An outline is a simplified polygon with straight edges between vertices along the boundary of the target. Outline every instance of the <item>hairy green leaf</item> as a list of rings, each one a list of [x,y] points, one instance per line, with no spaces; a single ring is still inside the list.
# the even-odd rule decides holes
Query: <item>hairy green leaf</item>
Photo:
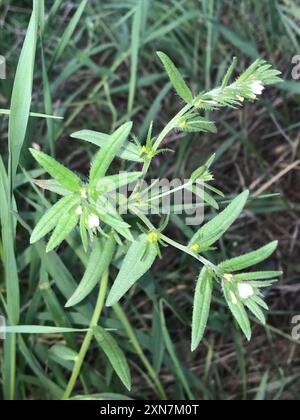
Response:
[[[88,296],[94,288],[99,282],[103,274],[108,268],[111,263],[115,249],[115,241],[113,235],[110,235],[108,239],[105,239],[104,247],[98,240],[95,244],[92,252],[90,256],[88,264],[84,275],[79,285],[72,296],[71,296],[66,305],[66,307],[70,307],[74,306],[78,304]]]
[[[256,280],[263,280],[274,279],[281,276],[283,273],[280,271],[265,271],[261,272],[255,272],[245,273],[234,275],[234,279],[238,281],[243,280],[241,281]]]
[[[247,201],[249,195],[249,191],[245,191],[233,200],[229,206],[217,216],[202,227],[198,231],[191,240],[189,245],[197,244],[200,246],[200,250],[206,250],[223,236],[223,235],[229,228],[239,217]]]
[[[57,344],[53,346],[52,346],[50,350],[50,354],[54,356],[54,357],[64,361],[75,361],[78,355],[75,351],[66,346]]]
[[[117,175],[108,176],[101,178],[97,184],[97,188],[99,192],[100,191],[109,192],[117,189],[122,187],[123,186],[130,184],[136,181],[141,177],[143,173],[141,172],[124,172]]]
[[[30,242],[32,244],[37,242],[53,229],[58,223],[64,213],[67,212],[77,204],[79,205],[80,200],[78,196],[74,194],[70,194],[64,197],[57,202],[54,206],[49,209],[36,226],[31,235]]]
[[[47,245],[46,252],[48,253],[61,244],[67,237],[75,227],[77,225],[79,217],[76,213],[75,208],[68,211],[64,211],[55,228],[53,232]]]
[[[163,64],[170,79],[177,93],[185,102],[190,103],[193,101],[193,95],[189,87],[188,87],[180,73],[172,61],[165,53],[161,52],[157,52],[158,55]]]
[[[259,307],[253,300],[249,299],[248,299],[244,302],[246,306],[255,317],[264,325],[266,324],[266,320],[264,315],[262,311]]]
[[[224,295],[229,308],[240,327],[243,332],[248,340],[249,342],[252,335],[250,323],[249,318],[245,309],[244,304],[240,301],[239,297],[235,294],[236,301],[233,301],[233,297],[232,297],[231,293],[235,293],[234,291],[230,289],[230,283],[223,281],[222,283]]]
[[[192,340],[191,349],[193,352],[197,348],[203,337],[208,320],[211,302],[213,287],[213,278],[211,273],[205,266],[202,270],[198,279],[194,296],[193,312],[192,327]]]
[[[55,179],[59,182],[59,184],[68,190],[72,192],[79,192],[82,186],[82,183],[79,177],[54,159],[46,154],[40,151],[34,149],[30,149],[30,151],[35,160]]]
[[[220,264],[218,268],[224,272],[228,272],[229,273],[242,270],[262,262],[271,256],[274,252],[278,246],[278,242],[274,241],[263,247],[255,251],[232,259],[224,262]]]
[[[125,356],[123,352],[112,335],[102,328],[98,326],[93,329],[94,335],[99,345],[109,360],[114,370],[122,382],[129,391],[131,390],[131,376],[129,366]]]
[[[117,303],[132,286],[138,280],[151,268],[157,256],[157,249],[155,245],[151,243],[149,243],[147,235],[142,234],[134,241],[125,257],[118,275],[111,289],[106,302],[106,306],[111,306]]]
[[[131,131],[132,127],[132,122],[128,122],[121,126],[115,133],[111,135],[109,139],[97,154],[93,162],[90,173],[90,185],[95,186],[100,178],[104,177],[110,165],[123,144],[128,137]]]
[[[50,180],[33,180],[33,183],[42,189],[53,192],[61,196],[65,196],[70,194],[70,191],[62,187],[57,181],[53,179],[48,179]]]
[[[269,308],[267,304],[265,303],[263,299],[256,295],[253,295],[251,299],[260,306],[267,311],[269,310]]]
[[[93,144],[101,148],[105,147],[105,146],[110,139],[110,135],[90,130],[83,130],[74,133],[70,136],[73,138],[85,141]],[[125,140],[123,144],[117,152],[116,151],[116,156],[122,159],[135,162],[143,162],[139,148],[133,143]]]

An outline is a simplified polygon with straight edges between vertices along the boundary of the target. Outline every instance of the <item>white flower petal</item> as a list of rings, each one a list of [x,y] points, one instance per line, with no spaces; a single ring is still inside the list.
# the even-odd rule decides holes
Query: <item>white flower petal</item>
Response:
[[[239,283],[237,287],[238,287],[238,291],[240,296],[242,299],[246,299],[254,295],[254,290],[252,286],[247,284]]]
[[[91,214],[88,218],[88,227],[91,229],[96,228],[100,226],[100,220],[98,216],[94,214]]]
[[[261,81],[255,81],[251,86],[252,92],[256,95],[261,95],[263,92],[265,88]]]

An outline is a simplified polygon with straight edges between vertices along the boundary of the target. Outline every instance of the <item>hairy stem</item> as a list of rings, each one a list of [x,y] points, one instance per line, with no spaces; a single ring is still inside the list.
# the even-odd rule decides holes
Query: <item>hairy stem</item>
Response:
[[[217,275],[220,275],[219,271],[216,265],[215,265],[202,256],[195,253],[190,249],[186,246],[182,245],[168,237],[162,234],[161,235],[161,239],[165,242],[183,252],[191,256],[196,259],[200,262],[207,267],[212,269]]]

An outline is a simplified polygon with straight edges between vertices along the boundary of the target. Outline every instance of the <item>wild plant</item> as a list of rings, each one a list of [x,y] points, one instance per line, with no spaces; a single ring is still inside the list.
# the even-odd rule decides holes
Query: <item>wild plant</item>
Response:
[[[196,350],[202,340],[208,320],[214,288],[220,289],[231,312],[247,339],[251,339],[250,313],[265,325],[264,310],[268,310],[262,290],[272,285],[282,273],[277,271],[247,271],[250,267],[258,265],[271,256],[277,247],[277,242],[270,243],[257,250],[226,261],[212,261],[207,258],[207,252],[211,256],[225,233],[241,215],[250,198],[249,191],[242,192],[220,211],[220,203],[226,202],[223,193],[213,186],[213,167],[215,156],[211,157],[194,171],[183,188],[200,195],[206,209],[211,205],[218,214],[199,227],[188,243],[179,243],[167,234],[174,209],[171,205],[167,214],[153,218],[142,211],[149,203],[149,190],[141,188],[148,176],[153,159],[160,153],[169,153],[161,146],[173,129],[185,133],[217,133],[217,127],[211,116],[225,108],[241,108],[246,101],[251,102],[258,100],[267,86],[281,82],[280,73],[264,61],[257,60],[235,80],[231,81],[236,65],[236,59],[230,66],[221,85],[207,92],[193,93],[172,61],[166,54],[159,51],[158,55],[176,92],[178,101],[186,103],[159,134],[154,134],[155,123],[150,124],[146,142],[133,135],[133,122],[127,122],[110,135],[89,130],[74,133],[72,137],[98,146],[99,150],[92,161],[88,178],[82,177],[68,169],[53,158],[39,150],[31,149],[31,154],[41,167],[50,175],[51,179],[35,181],[42,189],[51,191],[61,197],[43,216],[32,231],[30,242],[35,245],[51,232],[46,249],[48,253],[58,248],[75,229],[81,237],[82,248],[89,258],[85,273],[80,283],[71,293],[66,303],[66,309],[79,305],[88,298],[100,281],[99,293],[92,320],[73,370],[72,376],[64,397],[70,396],[79,374],[85,356],[94,335],[111,362],[117,374],[126,386],[130,389],[130,373],[126,360],[112,333],[99,326],[103,306],[112,307],[122,317],[122,310],[118,303],[143,275],[149,271],[158,258],[163,258],[163,248],[172,247],[198,261],[200,273],[195,288],[192,322],[191,351]],[[118,186],[134,183],[135,187],[129,196],[117,194],[117,205],[128,209],[131,216],[120,214],[108,199],[108,192]],[[114,175],[108,174],[111,164],[119,158],[127,162],[128,171]],[[175,192],[171,190],[156,197],[160,203],[165,195],[171,195]],[[119,271],[116,278],[112,278],[113,266],[117,267]],[[196,188],[200,183],[205,187],[202,193]],[[106,298],[110,277],[113,283]]]

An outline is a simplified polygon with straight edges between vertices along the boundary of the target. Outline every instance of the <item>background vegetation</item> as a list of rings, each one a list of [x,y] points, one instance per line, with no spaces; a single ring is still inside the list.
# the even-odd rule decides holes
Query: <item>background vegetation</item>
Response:
[[[217,157],[214,167],[215,185],[226,193],[226,198],[232,198],[245,188],[251,188],[252,200],[243,216],[221,242],[219,260],[252,250],[271,240],[279,239],[279,249],[266,269],[284,270],[282,281],[268,292],[267,301],[270,307],[267,327],[255,326],[252,342],[246,343],[221,299],[215,299],[205,340],[196,352],[190,353],[190,325],[193,291],[199,268],[188,256],[180,257],[171,249],[164,250],[164,258],[123,301],[122,306],[129,323],[110,309],[103,312],[102,325],[117,329],[118,339],[128,358],[133,375],[133,389],[129,394],[114,374],[94,341],[90,350],[74,395],[121,394],[134,398],[153,399],[163,396],[157,389],[158,378],[169,399],[298,399],[300,395],[300,343],[291,339],[291,317],[300,313],[299,256],[300,247],[299,132],[300,81],[291,80],[292,57],[300,52],[300,7],[293,0],[128,0],[45,1],[45,31],[37,46],[34,75],[32,111],[63,116],[62,122],[30,117],[14,192],[18,210],[18,226],[14,243],[21,299],[20,324],[26,324],[86,327],[93,301],[86,307],[86,318],[76,310],[64,310],[66,288],[80,280],[86,258],[79,250],[76,234],[55,253],[45,256],[43,246],[29,246],[29,232],[45,209],[44,197],[36,190],[30,179],[42,174],[27,151],[35,142],[74,170],[87,174],[95,148],[71,139],[71,133],[84,128],[110,133],[129,118],[135,122],[134,133],[144,141],[149,124],[154,119],[156,131],[175,114],[180,104],[155,53],[164,50],[181,69],[197,92],[219,84],[233,56],[238,57],[238,71],[242,70],[260,55],[283,72],[284,83],[265,92],[263,100],[254,105],[246,105],[243,111],[228,111],[217,115],[220,131],[216,136],[198,134],[185,137],[175,132],[165,141],[166,147],[176,148],[176,153],[157,157],[153,170],[154,177],[175,175],[184,178],[216,151]],[[60,346],[66,345],[74,351],[78,350],[83,336],[79,333],[72,335],[24,335],[17,339],[16,399],[54,399],[59,397],[69,378],[74,352],[67,355]],[[0,16],[0,52],[7,60],[7,79],[0,82],[0,108],[9,108],[16,67],[32,9],[32,1],[2,0]],[[6,313],[7,308],[2,225],[2,239],[0,243],[0,312]],[[8,117],[0,118],[1,156],[6,165],[8,153]],[[172,235],[181,241],[192,236],[193,230],[185,228],[180,217],[173,217]],[[160,319],[158,302],[162,296],[167,303],[165,313],[170,337],[169,341]],[[7,368],[0,349],[3,392],[2,399],[12,395],[3,383],[3,375]],[[2,191],[1,200],[2,212],[5,199]],[[145,367],[151,365],[152,376]],[[53,201],[55,197],[47,195],[47,200]]]

